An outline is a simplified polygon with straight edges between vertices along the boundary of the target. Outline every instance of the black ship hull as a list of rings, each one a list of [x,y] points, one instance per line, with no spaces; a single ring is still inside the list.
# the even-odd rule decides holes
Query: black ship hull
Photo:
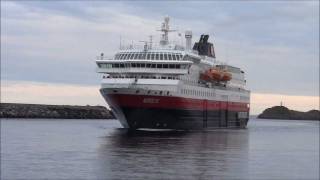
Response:
[[[189,110],[167,109],[145,108],[136,108],[125,107],[121,108],[124,115],[128,124],[131,129],[145,128],[158,129],[181,129],[185,130],[192,129],[220,128],[245,128],[249,119],[241,119],[237,117],[238,112],[234,112],[225,110],[217,111],[209,111]]]

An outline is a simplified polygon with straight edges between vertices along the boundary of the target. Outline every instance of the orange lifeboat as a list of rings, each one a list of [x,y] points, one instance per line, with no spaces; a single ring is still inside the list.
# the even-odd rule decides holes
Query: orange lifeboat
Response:
[[[213,80],[220,80],[222,77],[222,75],[219,69],[211,68],[210,70],[209,68],[209,73],[210,73]]]
[[[207,81],[228,81],[232,79],[232,74],[226,71],[227,70],[223,70],[216,68],[211,68],[204,73],[200,74],[200,79]]]
[[[206,81],[210,81],[211,79],[211,78],[207,73],[204,73],[200,74],[200,79]]]
[[[226,71],[224,72],[223,73],[221,80],[222,81],[230,81],[232,77],[232,74]]]

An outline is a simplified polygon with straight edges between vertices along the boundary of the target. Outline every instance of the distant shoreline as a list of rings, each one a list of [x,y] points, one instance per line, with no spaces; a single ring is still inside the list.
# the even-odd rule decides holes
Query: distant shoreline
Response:
[[[91,119],[115,119],[113,113],[104,106],[83,106],[61,105],[55,105],[33,104],[29,104],[7,103],[0,103],[0,118],[13,119],[11,118],[17,119],[21,118],[28,119]]]
[[[305,112],[303,112],[291,110],[284,106],[273,106],[275,107],[268,108],[261,113],[261,114],[257,116],[257,119],[263,119],[282,120],[303,120],[316,121],[320,121],[320,111],[318,110],[312,110]]]

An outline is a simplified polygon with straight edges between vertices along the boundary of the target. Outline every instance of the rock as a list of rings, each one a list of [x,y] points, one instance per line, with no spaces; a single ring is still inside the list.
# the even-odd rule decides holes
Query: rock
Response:
[[[0,103],[0,118],[44,118],[67,119],[114,119],[112,112],[105,107],[101,106],[81,106],[59,105],[51,105],[31,104],[27,104],[5,103]]]
[[[320,111],[318,110],[312,110],[307,112],[303,112],[291,110],[286,107],[282,106],[275,106],[264,110],[262,114],[258,115],[258,118],[263,119],[278,119],[297,120],[320,120]]]

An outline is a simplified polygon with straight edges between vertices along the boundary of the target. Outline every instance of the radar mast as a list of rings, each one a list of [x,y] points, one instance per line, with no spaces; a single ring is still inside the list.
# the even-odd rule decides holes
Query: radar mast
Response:
[[[161,30],[158,30],[163,32],[163,34],[161,36],[160,45],[165,45],[169,44],[168,37],[168,33],[170,32],[177,31],[175,30],[170,30],[169,23],[170,19],[167,15],[164,19],[164,22],[162,23]]]

